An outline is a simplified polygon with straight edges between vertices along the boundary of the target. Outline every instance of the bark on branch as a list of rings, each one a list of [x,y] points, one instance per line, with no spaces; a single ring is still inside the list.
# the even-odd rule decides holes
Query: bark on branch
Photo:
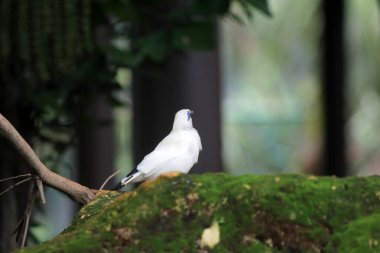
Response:
[[[30,166],[33,172],[38,175],[42,182],[46,185],[56,189],[66,194],[71,198],[77,202],[83,204],[87,203],[95,196],[92,190],[75,182],[53,172],[46,167],[40,160],[34,152],[30,146],[23,138],[6,118],[0,113],[0,136],[2,136],[8,140],[22,156]]]

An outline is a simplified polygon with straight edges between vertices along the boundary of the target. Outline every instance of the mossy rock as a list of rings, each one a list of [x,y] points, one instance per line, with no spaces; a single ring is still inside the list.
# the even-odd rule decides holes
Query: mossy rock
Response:
[[[341,179],[333,177],[321,177],[294,175],[249,175],[236,177],[223,174],[184,175],[173,178],[164,178],[142,185],[132,192],[122,193],[105,191],[99,194],[95,200],[83,207],[74,219],[71,226],[55,238],[38,246],[23,249],[19,252],[156,252],[293,252],[380,252],[380,177],[349,177]]]

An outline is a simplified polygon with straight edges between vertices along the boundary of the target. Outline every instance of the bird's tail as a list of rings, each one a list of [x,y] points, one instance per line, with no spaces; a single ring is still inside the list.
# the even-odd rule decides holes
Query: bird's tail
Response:
[[[141,175],[141,172],[135,170],[130,173],[117,184],[117,185],[112,188],[112,190],[119,190],[123,188],[126,185],[131,182],[135,179]]]
[[[121,181],[118,183],[118,184],[111,188],[111,190],[118,191],[124,187],[124,186]]]

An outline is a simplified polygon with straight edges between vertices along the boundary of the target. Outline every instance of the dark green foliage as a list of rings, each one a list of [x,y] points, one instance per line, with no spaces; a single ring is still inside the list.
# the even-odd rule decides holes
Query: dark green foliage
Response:
[[[60,152],[72,142],[78,122],[76,118],[98,94],[109,94],[115,89],[114,74],[108,67],[106,59],[94,45],[94,18],[91,16],[94,2],[90,0],[79,1],[75,0],[11,0],[0,1],[0,107],[4,113],[8,110],[13,110],[17,107],[27,108],[31,112],[28,116],[33,125],[26,126],[31,133],[34,141],[52,144],[54,150]],[[45,157],[41,157],[46,161]]]
[[[256,8],[265,14],[269,16],[271,16],[271,11],[270,13],[269,7],[267,1],[268,0],[249,0],[246,2],[248,2]]]
[[[7,99],[8,94],[17,91],[17,99],[32,112],[31,118],[34,126],[37,141],[53,144],[55,150],[60,151],[73,141],[78,124],[77,116],[83,119],[82,111],[100,94],[111,97],[114,90],[120,89],[114,81],[116,67],[121,66],[133,68],[145,62],[160,64],[174,51],[197,50],[206,50],[213,47],[216,36],[213,32],[216,19],[230,13],[232,0],[153,1],[123,0],[110,1],[74,0],[1,0],[0,5],[0,83],[7,84],[0,86],[0,108]],[[124,43],[122,47],[116,43],[102,44],[96,43],[94,33],[98,25],[114,32],[104,41],[121,39]],[[253,7],[269,15],[267,0],[236,0],[249,14]]]
[[[173,29],[172,40],[172,44],[175,49],[183,50],[186,49],[191,48],[204,49],[202,50],[213,48],[214,46],[213,42],[214,38],[213,31],[213,23],[210,19],[209,21],[195,22],[188,24],[181,25]]]
[[[103,7],[115,15],[116,23],[123,24],[128,29],[115,31],[115,38],[121,37],[131,39],[131,44],[127,49],[113,48],[106,50],[113,61],[117,64],[127,67],[135,67],[145,61],[158,63],[164,61],[169,54],[174,51],[199,50],[207,50],[214,47],[216,36],[214,29],[216,18],[226,16],[230,16],[237,20],[242,20],[232,13],[230,9],[231,5],[235,2],[241,5],[246,14],[250,19],[254,8],[269,16],[271,15],[266,0],[214,0],[204,1],[200,0],[184,1],[142,1],[124,0],[122,1],[105,1]]]
[[[250,176],[233,177],[226,174],[184,175],[173,179],[162,178],[154,182],[143,185],[133,192],[122,194],[114,192],[104,192],[88,205],[82,208],[73,221],[71,226],[53,240],[33,248],[25,249],[20,252],[104,252],[201,252],[282,252],[379,252],[379,230],[380,216],[378,212],[380,206],[379,177],[358,178],[354,177],[339,179],[332,177],[311,177],[296,175]],[[201,246],[202,232],[215,222],[219,224],[220,242],[212,249]]]
[[[115,67],[109,65],[106,55],[97,48],[94,36],[95,25],[107,23],[99,10],[96,16],[92,15],[98,6],[91,0],[38,0],[34,1],[22,0],[0,1],[0,20],[0,112],[6,115],[8,111],[20,111],[16,108],[29,108],[26,116],[31,124],[25,126],[30,133],[33,143],[46,144],[41,159],[53,168],[57,166],[58,159],[64,150],[74,142],[79,125],[99,123],[89,121],[90,115],[85,114],[86,110],[98,96],[107,97],[117,102],[113,97],[114,91],[121,89],[114,79],[115,75]]]

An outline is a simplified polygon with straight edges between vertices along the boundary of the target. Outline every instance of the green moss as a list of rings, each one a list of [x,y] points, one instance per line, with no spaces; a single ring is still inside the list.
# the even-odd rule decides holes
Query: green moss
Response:
[[[380,252],[380,214],[374,214],[354,221],[348,224],[341,229],[336,233],[335,233],[327,247],[330,252],[352,253],[359,252],[364,252],[368,253],[375,252]]]
[[[64,233],[76,230],[79,227],[89,219],[95,217],[98,213],[102,211],[104,207],[112,203],[114,199],[122,194],[119,192],[113,191],[115,192],[107,191],[102,191],[98,193],[96,198],[90,203],[82,208],[74,218],[70,227],[67,228],[64,232]]]
[[[92,202],[83,208],[74,219],[72,225],[60,235],[50,241],[34,247],[25,249],[20,252],[101,252],[199,252],[203,250],[207,252],[354,252],[376,252],[380,233],[380,214],[377,214],[380,207],[380,179],[376,177],[357,178],[351,177],[340,179],[332,177],[312,177],[296,175],[268,175],[235,177],[222,174],[185,175],[174,178],[161,178],[155,181],[141,186],[133,192],[121,194],[116,192],[103,192]],[[214,222],[219,224],[220,241],[213,249],[201,248],[202,232]]]

